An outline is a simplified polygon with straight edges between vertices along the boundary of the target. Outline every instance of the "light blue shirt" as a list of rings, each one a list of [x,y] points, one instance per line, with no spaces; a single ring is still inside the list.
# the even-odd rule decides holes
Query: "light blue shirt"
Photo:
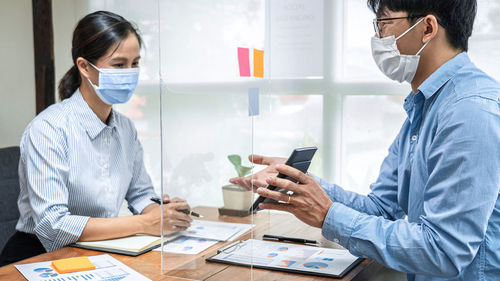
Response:
[[[408,280],[441,280],[485,281],[500,280],[500,85],[473,65],[466,53],[461,53],[440,67],[420,86],[417,94],[411,93],[405,101],[404,107],[408,116],[382,164],[378,179],[371,186],[371,193],[365,196],[344,190],[339,186],[320,181],[327,193],[334,202],[327,215],[321,232],[329,240],[337,241],[355,255],[374,259],[386,266],[408,274]]]
[[[51,106],[38,115],[28,126],[23,135],[20,146],[21,156],[19,165],[20,193],[18,201],[20,216],[16,229],[23,232],[36,234],[47,251],[52,251],[77,241],[91,217],[116,217],[125,198],[130,209],[134,214],[139,214],[146,206],[151,204],[150,197],[156,196],[150,178],[145,169],[143,161],[143,151],[134,126],[130,120],[113,109],[108,124],[104,124],[94,113],[77,90],[71,97]]]

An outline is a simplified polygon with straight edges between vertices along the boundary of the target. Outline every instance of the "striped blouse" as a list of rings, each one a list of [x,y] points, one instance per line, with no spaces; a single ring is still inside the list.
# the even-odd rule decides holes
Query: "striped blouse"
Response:
[[[135,214],[140,214],[145,207],[151,204],[149,198],[155,195],[151,180],[144,167],[142,147],[137,137],[137,133],[131,120],[112,109],[108,125],[104,124],[95,114],[77,90],[72,97],[51,106],[38,115],[27,127],[22,137],[20,146],[21,156],[19,165],[20,193],[18,200],[20,217],[15,229],[23,232],[35,234],[48,252],[78,241],[90,217],[116,217],[123,201],[127,200],[129,209]]]

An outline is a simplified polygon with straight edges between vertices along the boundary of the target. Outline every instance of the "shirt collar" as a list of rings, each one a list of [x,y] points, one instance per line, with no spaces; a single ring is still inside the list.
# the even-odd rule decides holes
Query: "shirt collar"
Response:
[[[456,74],[458,70],[466,64],[471,62],[466,52],[462,52],[442,65],[423,82],[417,89],[424,95],[425,99],[428,99],[434,94],[446,83]]]
[[[415,94],[412,91],[406,98],[404,104],[404,108],[408,115],[408,117],[415,104],[428,99],[433,96],[436,92],[454,76],[461,67],[470,62],[470,60],[466,52],[462,52],[442,65],[423,82],[418,88],[419,91]]]
[[[412,92],[405,98],[403,106],[408,116],[409,118],[410,116],[414,106],[421,103],[426,99],[424,95],[420,90],[419,92],[415,94]]]
[[[73,104],[73,109],[76,114],[81,125],[86,131],[90,138],[93,139],[99,135],[106,127],[115,128],[116,126],[116,114],[112,108],[109,119],[109,125],[102,122],[93,111],[84,99],[79,89],[78,88],[70,99]]]

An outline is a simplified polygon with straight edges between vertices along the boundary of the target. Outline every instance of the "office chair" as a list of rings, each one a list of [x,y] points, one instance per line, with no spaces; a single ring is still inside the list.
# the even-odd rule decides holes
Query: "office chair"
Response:
[[[15,231],[15,227],[19,217],[19,213],[17,203],[19,192],[19,184],[18,169],[20,154],[19,146],[0,148],[0,252],[1,252],[5,244]]]

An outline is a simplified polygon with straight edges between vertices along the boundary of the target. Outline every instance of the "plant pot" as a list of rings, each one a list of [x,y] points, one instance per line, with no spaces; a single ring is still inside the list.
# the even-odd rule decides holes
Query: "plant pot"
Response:
[[[224,206],[225,209],[242,210],[248,210],[254,202],[253,193],[251,190],[247,190],[237,185],[230,184],[222,187]]]

